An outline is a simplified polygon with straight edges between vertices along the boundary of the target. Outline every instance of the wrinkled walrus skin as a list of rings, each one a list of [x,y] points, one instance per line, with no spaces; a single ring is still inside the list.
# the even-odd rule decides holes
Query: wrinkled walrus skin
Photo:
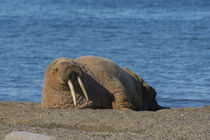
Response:
[[[46,70],[42,94],[42,108],[97,108],[112,109],[133,110],[137,111],[144,110],[154,110],[164,109],[164,107],[160,106],[155,99],[156,93],[154,89],[146,84],[142,78],[128,69],[119,66],[110,60],[105,58],[94,56],[84,56],[74,60],[67,58],[59,58],[55,60],[50,64],[48,66]]]

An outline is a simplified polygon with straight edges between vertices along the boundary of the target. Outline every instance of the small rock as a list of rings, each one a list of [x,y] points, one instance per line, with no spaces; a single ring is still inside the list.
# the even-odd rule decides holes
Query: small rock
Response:
[[[6,136],[4,140],[56,140],[56,138],[51,136],[40,134],[27,132],[21,131],[14,131],[12,132]]]

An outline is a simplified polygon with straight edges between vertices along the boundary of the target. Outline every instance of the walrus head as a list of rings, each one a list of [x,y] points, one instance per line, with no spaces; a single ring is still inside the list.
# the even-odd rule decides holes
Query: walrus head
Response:
[[[74,60],[66,58],[58,58],[49,65],[46,70],[45,75],[43,90],[42,95],[42,108],[58,108],[75,107],[84,103],[84,100],[89,101],[87,92],[81,78],[85,78],[82,69]]]

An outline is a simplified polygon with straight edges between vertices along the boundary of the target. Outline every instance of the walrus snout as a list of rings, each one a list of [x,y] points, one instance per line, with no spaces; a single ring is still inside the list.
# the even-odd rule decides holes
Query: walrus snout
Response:
[[[83,93],[87,101],[89,100],[88,97],[87,92],[81,79],[82,75],[81,73],[81,69],[76,65],[75,65],[73,61],[65,60],[59,62],[54,66],[55,70],[57,79],[59,80],[61,84],[68,85],[71,92],[71,93],[73,100],[75,106],[77,106],[76,96],[73,82],[74,83],[78,82]]]
[[[81,72],[80,68],[76,66],[73,62],[74,61],[64,60],[63,61],[57,62],[54,67],[56,75],[57,80],[58,80],[61,82],[59,83],[66,84],[69,79],[73,80],[74,81],[75,81],[77,76],[80,76],[81,78]]]

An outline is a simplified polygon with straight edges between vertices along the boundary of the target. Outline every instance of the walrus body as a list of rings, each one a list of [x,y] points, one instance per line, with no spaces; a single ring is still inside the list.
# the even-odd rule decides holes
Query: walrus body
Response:
[[[116,64],[110,60],[104,58],[93,56],[86,56],[75,59],[76,60],[65,58],[59,58],[53,61],[46,69],[43,89],[42,96],[42,108],[68,108],[66,107],[74,108],[101,108],[133,110],[139,111],[140,110],[154,110],[163,109],[164,107],[159,106],[155,98],[156,94],[155,90],[151,87],[147,85],[141,77],[129,70],[121,67]]]

